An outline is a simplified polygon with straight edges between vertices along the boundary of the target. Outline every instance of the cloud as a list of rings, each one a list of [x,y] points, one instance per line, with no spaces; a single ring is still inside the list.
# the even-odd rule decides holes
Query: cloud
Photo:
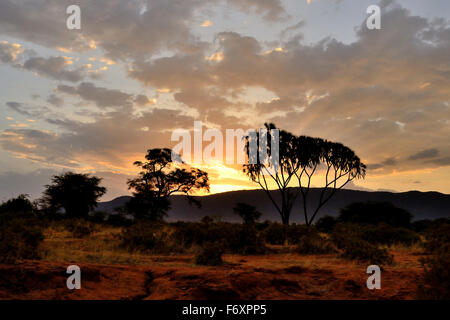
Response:
[[[238,8],[242,11],[248,13],[255,13],[263,16],[264,19],[268,21],[281,21],[287,19],[288,15],[284,8],[284,7],[280,0],[227,0],[227,3]]]
[[[23,52],[23,49],[21,45],[16,43],[10,43],[6,41],[1,41],[0,44],[0,61],[4,63],[12,63],[16,61],[18,56]]]
[[[50,94],[47,98],[46,101],[52,105],[57,106],[62,106],[64,103],[64,99],[60,97],[59,96],[54,94]]]
[[[42,169],[29,172],[6,172],[0,173],[0,180],[9,182],[0,184],[0,194],[2,197],[0,200],[3,201],[13,197],[16,197],[21,194],[26,194],[30,195],[30,198],[33,199],[39,198],[42,194],[45,185],[49,183],[52,175],[57,174],[57,171],[50,169]]]
[[[6,106],[20,114],[28,116],[31,116],[31,114],[27,111],[22,103],[20,103],[11,101],[6,103]]]
[[[30,71],[33,71],[41,75],[58,80],[65,81],[76,82],[80,81],[89,75],[88,70],[85,66],[80,67],[71,70],[67,68],[73,64],[72,59],[62,56],[57,57],[48,57],[50,58],[34,57],[29,59],[24,63],[23,68]]]
[[[366,29],[364,20],[357,29],[355,42],[346,44],[329,37],[310,45],[288,39],[279,45],[284,50],[266,52],[265,45],[256,39],[233,32],[222,32],[217,34],[213,50],[221,53],[221,60],[207,58],[212,54],[177,54],[148,61],[135,60],[129,75],[147,86],[157,88],[166,87],[170,88],[176,101],[198,111],[200,117],[206,117],[214,113],[216,124],[229,124],[228,118],[234,109],[238,115],[244,112],[254,115],[249,119],[255,127],[269,120],[290,131],[322,137],[349,145],[367,162],[380,169],[379,174],[433,167],[438,163],[414,163],[406,160],[419,148],[426,149],[430,144],[447,145],[449,115],[450,61],[447,54],[450,49],[450,28],[447,21],[435,22],[419,16],[414,16],[406,9],[396,5],[383,3],[383,30],[377,33]],[[276,98],[249,103],[240,95],[249,88],[259,88]],[[391,163],[378,162],[380,158],[392,158]]]
[[[77,96],[83,99],[83,100],[95,103],[99,107],[121,107],[125,108],[127,107],[131,107],[133,99],[133,95],[114,89],[110,89],[102,87],[98,87],[94,84],[90,82],[81,82],[78,86],[58,85],[57,90],[60,93]]]
[[[430,148],[432,149],[426,149],[418,152],[408,157],[409,160],[418,160],[432,158],[436,157],[439,153],[439,150],[435,148]]]

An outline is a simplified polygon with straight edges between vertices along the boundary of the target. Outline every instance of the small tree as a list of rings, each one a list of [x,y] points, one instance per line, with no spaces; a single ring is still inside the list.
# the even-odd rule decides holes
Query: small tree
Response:
[[[333,196],[336,192],[353,180],[365,177],[366,167],[356,155],[354,151],[340,143],[336,143],[318,138],[314,138],[301,136],[296,139],[295,153],[299,161],[301,169],[295,172],[302,197],[303,203],[303,211],[306,225],[311,225],[319,211]],[[325,167],[324,181],[318,202],[311,216],[308,215],[308,195],[311,185],[311,180],[316,173],[319,166]]]
[[[275,124],[265,124],[267,132],[258,132],[254,135],[249,135],[245,137],[245,149],[249,162],[243,166],[243,171],[253,182],[257,183],[265,192],[280,215],[284,225],[289,225],[290,215],[292,208],[296,198],[296,194],[287,187],[295,175],[299,168],[299,163],[294,153],[295,149],[295,136],[288,132],[283,130],[279,130],[279,137],[278,150],[279,156],[277,163],[270,163],[271,157],[273,152],[271,143],[266,145],[260,145],[262,140],[268,141],[272,140],[271,131],[277,128]],[[280,194],[281,201],[277,202],[270,192],[270,180],[275,184]],[[257,145],[258,152],[251,154],[251,145]],[[261,155],[267,155],[267,158],[262,158]],[[269,159],[269,161],[264,160]]]
[[[145,157],[146,162],[137,161],[133,164],[142,169],[137,178],[128,180],[128,185],[129,189],[133,190],[133,197],[130,202],[129,207],[132,214],[139,218],[161,219],[167,213],[170,203],[169,198],[172,194],[177,193],[185,194],[190,202],[199,205],[199,202],[192,198],[191,194],[196,191],[205,190],[209,192],[209,185],[208,174],[200,169],[192,168],[182,162],[177,167],[172,160],[172,153],[171,149],[165,148],[163,149],[157,148],[155,149],[149,149]]]
[[[236,205],[233,209],[234,212],[242,218],[245,225],[252,225],[261,217],[262,213],[256,210],[256,207],[253,206],[246,203],[241,202],[236,204]]]
[[[46,209],[52,212],[56,212],[63,208],[68,217],[80,217],[87,218],[90,211],[95,208],[100,197],[106,193],[106,188],[99,185],[102,179],[88,174],[79,174],[70,172],[59,175],[52,176],[52,184],[46,185],[46,189],[42,198],[41,201]]]

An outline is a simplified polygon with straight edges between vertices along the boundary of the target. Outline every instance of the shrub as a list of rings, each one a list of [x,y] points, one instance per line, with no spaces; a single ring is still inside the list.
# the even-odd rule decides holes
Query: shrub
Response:
[[[293,224],[287,227],[287,239],[289,244],[298,244],[301,238],[305,236],[316,235],[317,231],[314,226],[310,226]]]
[[[237,225],[232,232],[230,232],[225,240],[226,246],[231,252],[245,255],[252,254],[263,254],[266,250],[265,244],[263,239],[254,226],[250,225]]]
[[[361,234],[361,238],[371,243],[375,243],[387,245],[400,244],[409,246],[416,243],[420,242],[420,238],[418,234],[413,231],[405,228],[398,228],[390,226],[386,224],[381,224],[377,226],[368,226],[362,227]]]
[[[170,226],[160,222],[140,221],[123,230],[120,236],[122,246],[130,251],[140,251],[154,253],[169,253],[180,252],[184,249],[182,245],[174,240],[172,231]]]
[[[34,210],[34,208],[33,204],[29,201],[28,196],[29,195],[22,194],[18,196],[18,197],[10,199],[0,204],[0,214],[9,214],[16,213],[25,214],[29,216],[33,214]]]
[[[95,211],[90,215],[89,220],[95,223],[102,223],[106,220],[108,215],[106,212],[100,211]]]
[[[115,214],[109,214],[106,220],[106,223],[109,225],[117,227],[128,227],[132,225],[132,220],[128,218],[121,213],[117,213]]]
[[[270,223],[266,229],[263,232],[266,243],[273,245],[282,245],[284,242],[284,227],[282,224],[278,223]]]
[[[331,234],[334,241],[338,247],[344,246],[347,239],[350,238],[357,238],[368,242],[374,244],[390,245],[397,244],[403,244],[408,246],[420,242],[420,238],[418,234],[411,230],[405,228],[395,227],[385,224],[381,224],[376,226],[370,225],[364,225],[345,223],[339,223],[334,228]]]
[[[41,226],[36,218],[23,217],[19,217],[15,214],[8,215],[4,213],[0,219],[0,263],[13,263],[20,259],[35,259],[39,258],[38,248],[40,244],[44,239]]]
[[[206,242],[196,254],[195,257],[195,264],[200,265],[215,266],[223,264],[222,256],[223,254],[223,247],[217,242]]]
[[[340,210],[340,213],[337,219],[340,222],[349,223],[368,224],[375,225],[383,223],[396,227],[406,227],[410,226],[412,217],[411,213],[388,202],[373,202],[369,201],[364,203],[360,202],[356,202],[349,205]]]
[[[306,235],[301,237],[298,243],[296,248],[296,252],[303,254],[326,254],[338,252],[330,240],[325,239],[318,234],[312,234],[310,235]]]
[[[333,229],[337,222],[335,218],[331,216],[324,216],[317,221],[315,225],[318,230],[326,233],[330,233]]]
[[[154,249],[157,245],[157,239],[154,224],[146,222],[138,222],[123,230],[120,236],[122,241],[122,245],[126,248],[131,251],[142,251]]]
[[[431,258],[421,260],[424,270],[423,278],[418,286],[417,295],[417,299],[438,300],[450,300],[450,253],[448,243],[445,249],[440,250],[436,255]]]
[[[67,219],[64,221],[64,225],[66,229],[67,230],[73,234],[73,237],[78,238],[83,238],[90,235],[95,231],[95,227],[94,224],[89,221],[87,221],[83,219]]]
[[[424,245],[425,249],[430,253],[436,252],[440,250],[442,251],[442,246],[444,249],[446,244],[450,244],[450,224],[443,224],[429,229],[426,233],[426,241]]]
[[[356,238],[351,238],[346,241],[343,247],[343,251],[341,257],[352,260],[357,260],[363,262],[367,262],[371,264],[379,265],[390,264],[393,262],[393,257],[385,248],[381,248],[366,241]]]

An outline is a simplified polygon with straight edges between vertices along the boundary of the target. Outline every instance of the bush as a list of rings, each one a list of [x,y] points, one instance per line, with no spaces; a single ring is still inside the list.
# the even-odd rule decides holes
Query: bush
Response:
[[[226,246],[231,252],[245,255],[256,254],[261,254],[265,253],[266,249],[263,238],[260,235],[255,227],[251,225],[237,225],[232,232],[230,232],[225,240]]]
[[[447,244],[446,248],[440,251],[434,256],[428,259],[422,259],[422,263],[424,270],[423,278],[418,287],[417,294],[417,299],[438,300],[450,300],[450,256],[449,247]]]
[[[0,219],[0,263],[13,263],[20,259],[38,259],[39,257],[38,249],[40,244],[44,239],[41,226],[36,218],[23,217],[19,217],[15,214],[8,215],[4,213]]]
[[[120,237],[122,241],[122,245],[126,248],[131,251],[144,251],[154,249],[157,245],[158,241],[156,236],[154,224],[148,223],[139,222],[134,224],[122,231]]]
[[[433,253],[438,251],[442,251],[442,247],[446,248],[446,244],[450,244],[450,224],[444,224],[442,225],[432,227],[434,228],[429,228],[426,234],[426,241],[424,245],[425,249],[430,253]]]
[[[329,233],[332,231],[337,222],[335,218],[331,216],[324,216],[317,221],[315,225],[318,230],[322,232]]]
[[[407,211],[388,202],[373,202],[369,201],[364,203],[358,202],[353,203],[340,210],[340,213],[337,219],[339,222],[365,224],[377,225],[383,223],[396,227],[409,227],[411,224],[412,215]]]
[[[341,257],[352,260],[357,260],[362,262],[366,262],[377,265],[392,264],[393,260],[393,256],[389,254],[387,250],[379,247],[361,239],[354,238],[352,239],[348,239],[343,247],[343,251]]]
[[[326,254],[338,252],[330,240],[325,239],[318,234],[312,234],[308,235],[302,236],[298,243],[296,248],[296,252],[303,254]]]
[[[33,205],[28,199],[28,195],[22,194],[18,196],[18,197],[10,199],[0,205],[0,214],[9,214],[16,213],[25,214],[29,216],[33,215],[34,209],[35,209]]]
[[[132,225],[132,220],[126,217],[122,214],[121,213],[118,213],[114,214],[109,214],[106,220],[106,223],[111,226],[118,227],[128,227]]]
[[[284,244],[286,237],[289,244],[297,244],[301,238],[305,235],[317,232],[313,226],[308,227],[305,225],[299,225],[293,224],[288,226],[278,223],[270,223],[263,231],[263,236],[266,243],[273,245],[280,245]]]
[[[401,244],[409,246],[416,243],[420,242],[420,238],[418,234],[411,230],[399,227],[395,227],[385,224],[381,224],[376,226],[370,225],[364,225],[345,223],[339,223],[334,228],[331,234],[332,234],[333,239],[338,247],[342,247],[348,238],[357,238],[373,244],[379,244],[386,245]]]
[[[416,243],[420,242],[420,238],[418,234],[408,229],[404,228],[398,228],[390,226],[386,224],[381,224],[377,226],[368,226],[362,227],[361,233],[361,238],[371,243],[375,243],[382,244],[386,245],[401,244],[408,246],[412,245]]]
[[[195,264],[200,265],[215,266],[224,264],[222,258],[223,252],[223,247],[217,242],[206,242],[196,254],[195,257]]]
[[[270,223],[267,228],[263,231],[264,238],[266,242],[267,243],[273,245],[282,245],[284,242],[284,227],[282,224],[278,223]]]
[[[122,246],[130,251],[140,251],[154,253],[171,253],[183,251],[183,246],[174,240],[172,231],[170,226],[160,222],[140,221],[123,230],[120,236],[122,242]]]
[[[87,221],[83,219],[67,219],[64,221],[64,225],[66,229],[67,230],[73,234],[73,237],[78,238],[83,238],[90,235],[95,231],[95,227],[94,224],[89,221]]]
[[[317,231],[314,226],[310,226],[293,224],[288,226],[287,231],[287,239],[289,244],[298,244],[301,238],[305,236],[316,235]]]

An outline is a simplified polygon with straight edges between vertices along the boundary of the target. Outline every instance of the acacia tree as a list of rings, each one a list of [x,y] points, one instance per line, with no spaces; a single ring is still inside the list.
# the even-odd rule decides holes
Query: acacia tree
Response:
[[[354,151],[340,143],[331,142],[323,139],[301,136],[297,138],[296,149],[296,154],[299,159],[301,169],[296,172],[296,175],[303,202],[303,211],[306,225],[310,226],[319,211],[333,196],[336,192],[353,180],[365,177],[366,167],[360,160]],[[308,215],[308,195],[311,185],[311,181],[319,166],[324,167],[324,183],[320,193],[319,199],[311,216]]]
[[[243,165],[243,171],[252,181],[257,183],[265,192],[280,215],[284,225],[289,225],[290,214],[297,195],[288,186],[294,176],[299,169],[300,163],[295,155],[296,137],[287,131],[279,130],[279,138],[278,151],[279,157],[274,164],[272,156],[274,152],[272,143],[263,144],[261,141],[272,141],[272,130],[276,129],[275,124],[265,124],[266,131],[261,131],[245,136],[245,151],[248,158],[248,163]],[[272,195],[270,191],[270,181],[274,182],[279,192],[281,200],[278,202]],[[256,146],[257,152],[252,152],[252,146]]]
[[[205,190],[209,192],[209,185],[208,174],[200,169],[192,168],[182,162],[178,165],[173,162],[171,149],[165,148],[156,148],[154,149],[149,149],[145,157],[146,162],[137,161],[133,164],[142,169],[137,178],[128,180],[128,185],[129,189],[133,190],[133,197],[128,204],[127,207],[136,217],[140,218],[144,217],[152,219],[161,219],[167,212],[170,204],[169,197],[175,193],[181,193],[186,195],[190,203],[194,203],[200,206],[199,202],[192,198],[191,194],[195,191]]]
[[[302,193],[303,211],[306,225],[310,226],[320,209],[332,198],[337,191],[354,179],[364,178],[366,167],[351,149],[341,144],[306,136],[296,136],[284,130],[279,130],[279,162],[275,169],[269,161],[264,161],[259,152],[255,153],[250,152],[252,143],[260,149],[264,149],[262,154],[272,155],[272,144],[260,145],[261,132],[245,137],[245,147],[249,163],[244,165],[243,171],[264,190],[280,215],[285,226],[289,224],[292,207],[299,193]],[[311,216],[308,215],[309,192],[311,188],[311,182],[320,167],[325,167],[324,185],[320,193],[318,202]],[[276,201],[270,191],[269,178],[274,182],[280,194],[280,202]],[[293,177],[297,178],[299,189],[295,190],[288,187]],[[267,134],[270,138],[270,129],[277,128],[272,124],[266,124]]]
[[[46,211],[54,213],[63,208],[68,217],[87,217],[90,211],[95,208],[100,197],[106,193],[106,188],[101,186],[100,187],[101,178],[87,174],[81,174],[70,172],[53,176],[51,185],[45,185],[46,189],[43,194],[41,201]]]

